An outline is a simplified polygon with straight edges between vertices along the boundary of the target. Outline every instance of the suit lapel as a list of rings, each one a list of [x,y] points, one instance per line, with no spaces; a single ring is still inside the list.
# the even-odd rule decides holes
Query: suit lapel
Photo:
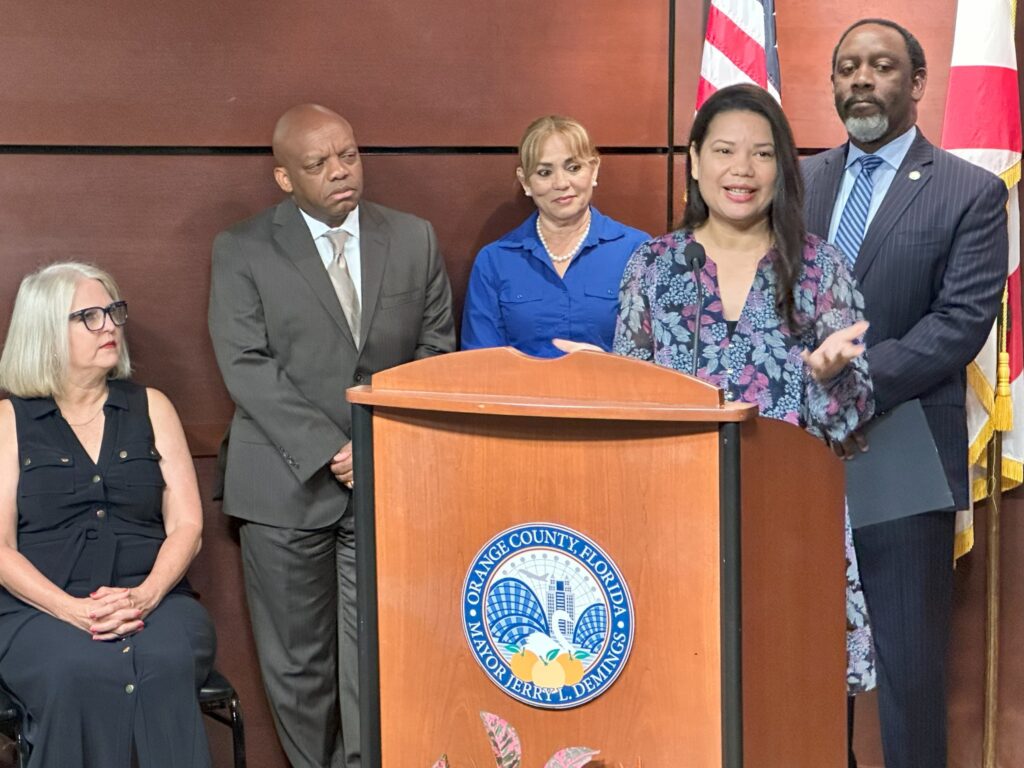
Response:
[[[864,237],[859,251],[854,270],[854,276],[861,281],[875,259],[893,227],[930,180],[932,175],[933,147],[918,130],[918,135],[908,151]]]
[[[373,204],[364,201],[360,205],[360,257],[362,300],[361,325],[364,345],[372,326],[372,322],[382,285],[389,253],[389,240],[387,232],[387,223]]]
[[[351,331],[345,318],[330,278],[303,218],[293,200],[287,200],[279,205],[274,216],[275,229],[274,234],[275,241],[282,252],[294,265],[309,285],[313,293],[338,326],[346,338],[354,345]]]
[[[824,239],[828,238],[833,210],[840,187],[845,167],[846,145],[823,152],[822,163],[815,176],[807,181],[809,202],[806,226],[808,231]]]

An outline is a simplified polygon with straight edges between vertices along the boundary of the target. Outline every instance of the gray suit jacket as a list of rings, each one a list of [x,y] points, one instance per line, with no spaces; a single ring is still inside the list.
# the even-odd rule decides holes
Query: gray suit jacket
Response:
[[[911,399],[921,398],[958,509],[966,506],[968,493],[965,400],[965,369],[982,347],[995,319],[1006,278],[1008,255],[1005,185],[998,177],[930,144],[919,131],[866,233],[853,272],[865,299],[865,314],[871,325],[866,338],[868,363],[879,413]],[[806,188],[806,229],[826,239],[845,166],[846,144],[806,159],[802,165]]]
[[[357,350],[325,267],[296,204],[289,199],[217,235],[213,247],[211,291],[208,320],[217,362],[236,407],[230,430],[224,481],[224,511],[230,515],[269,525],[312,530],[336,523],[348,504],[349,492],[329,473],[329,460],[351,437],[351,410],[345,398],[345,388],[369,382],[373,372],[455,349],[450,287],[432,226],[424,220],[365,201],[359,205],[364,344]]]

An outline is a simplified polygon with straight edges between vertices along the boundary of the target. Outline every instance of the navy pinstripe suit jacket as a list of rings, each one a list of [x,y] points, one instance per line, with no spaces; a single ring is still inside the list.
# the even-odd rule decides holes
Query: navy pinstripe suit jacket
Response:
[[[879,414],[913,398],[921,398],[958,509],[968,502],[967,441],[965,409],[966,367],[982,347],[997,314],[1006,277],[1008,249],[1005,185],[998,177],[930,144],[919,131],[865,235],[853,273],[865,298],[866,315],[871,324],[866,338],[868,362]],[[802,164],[806,188],[805,209],[807,230],[826,238],[845,166],[846,144],[806,159]]]

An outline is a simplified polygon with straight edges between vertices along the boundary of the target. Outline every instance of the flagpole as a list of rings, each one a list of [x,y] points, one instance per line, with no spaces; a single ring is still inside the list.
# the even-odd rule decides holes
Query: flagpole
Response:
[[[996,768],[997,746],[998,684],[1000,605],[1000,539],[1001,505],[1001,469],[1002,435],[996,430],[988,447],[988,481],[991,492],[988,502],[986,553],[985,691],[983,745],[983,768]]]
[[[983,741],[983,768],[996,768],[998,739],[998,694],[1000,608],[1001,538],[1002,466],[1002,431],[997,427],[987,448],[988,456],[986,472],[989,495],[986,546],[985,695]],[[1007,349],[1006,328],[1008,305],[1008,295],[1004,289],[1002,308],[997,320],[996,333],[998,354],[995,399],[1010,397],[1009,378],[1009,356]]]

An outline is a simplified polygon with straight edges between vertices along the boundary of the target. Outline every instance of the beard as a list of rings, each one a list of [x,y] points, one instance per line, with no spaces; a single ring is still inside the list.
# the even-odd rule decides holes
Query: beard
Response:
[[[885,104],[873,97],[859,98],[851,97],[843,101],[836,100],[837,110],[842,118],[846,129],[851,138],[863,143],[871,143],[881,138],[889,130],[889,118],[885,111]],[[849,114],[851,108],[856,104],[865,102],[873,104],[879,109],[877,113],[863,117],[853,116]]]
[[[869,144],[876,141],[885,135],[889,128],[889,120],[887,115],[879,113],[874,115],[863,117],[847,117],[844,123],[846,130],[851,137],[859,142]]]

